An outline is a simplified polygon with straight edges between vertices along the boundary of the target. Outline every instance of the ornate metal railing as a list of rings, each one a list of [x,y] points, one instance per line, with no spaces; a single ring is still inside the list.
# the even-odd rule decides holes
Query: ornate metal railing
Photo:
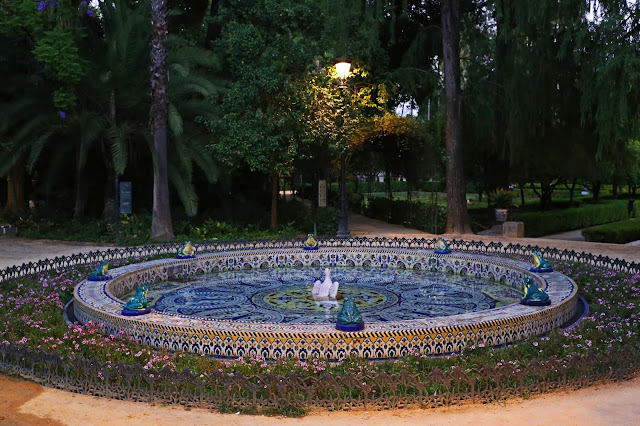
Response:
[[[11,343],[0,346],[0,371],[34,380],[44,385],[75,392],[124,400],[141,401],[220,409],[293,409],[323,408],[330,409],[371,408],[435,407],[474,402],[496,401],[509,396],[544,393],[551,390],[581,387],[604,381],[632,378],[640,366],[639,348],[616,349],[604,356],[595,353],[577,354],[565,360],[553,358],[500,366],[486,365],[478,369],[463,370],[459,368],[444,371],[436,369],[423,376],[408,373],[394,374],[381,373],[375,376],[338,375],[326,374],[315,377],[288,375],[243,376],[240,372],[232,375],[219,373],[197,375],[188,370],[177,372],[167,368],[159,371],[134,365],[104,363],[96,359],[66,358],[57,353],[38,352]],[[634,274],[640,272],[639,263],[587,253],[528,245],[475,241],[451,240],[450,245],[453,250],[529,257],[533,250],[541,251],[544,257],[569,262],[579,262]],[[106,258],[116,260],[172,254],[179,248],[176,244],[120,248],[41,260],[0,270],[0,281],[15,279],[54,269],[96,263]],[[324,247],[358,247],[432,249],[435,241],[431,239],[354,238],[350,239],[324,239],[319,242]],[[284,240],[263,240],[220,243],[199,243],[198,252],[301,247],[302,241]]]
[[[432,408],[466,403],[498,401],[510,396],[524,396],[543,393],[558,389],[579,388],[605,381],[628,379],[636,373],[638,364],[638,350],[633,348],[617,349],[604,356],[593,353],[577,355],[563,361],[553,358],[521,364],[496,366],[488,364],[478,369],[431,370],[425,377],[405,372],[398,374],[381,373],[374,376],[348,374],[340,377],[329,373],[315,377],[303,377],[296,374],[284,375],[246,376],[241,373],[227,374],[217,372],[197,375],[187,370],[183,371],[144,369],[141,365],[107,364],[96,359],[66,358],[54,353],[36,352],[10,344],[0,347],[0,371],[34,380],[44,385],[69,391],[115,399],[153,403],[178,404],[191,407],[259,411],[263,409],[297,409],[303,411],[311,408],[338,409],[387,409],[411,407]]]
[[[545,247],[534,245],[508,244],[470,240],[455,239],[447,241],[453,250],[497,255],[530,256],[533,251],[540,251],[545,258],[571,262],[579,262],[623,272],[640,273],[640,263],[583,252]],[[159,256],[177,253],[178,244],[162,244],[111,249],[45,259],[7,268],[0,270],[0,282],[19,278],[60,268],[97,263],[103,259],[123,260],[139,257]],[[318,240],[321,247],[368,247],[396,249],[400,248],[430,250],[434,247],[435,239],[377,238],[355,238],[343,239],[332,238]],[[227,242],[202,242],[195,245],[199,253],[222,251],[287,248],[302,248],[303,240],[279,239],[270,240],[250,240]]]

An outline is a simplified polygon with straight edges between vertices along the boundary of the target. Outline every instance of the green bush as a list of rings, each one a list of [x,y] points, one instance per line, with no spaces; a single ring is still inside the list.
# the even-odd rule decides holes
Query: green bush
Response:
[[[640,219],[629,219],[623,221],[586,228],[582,230],[583,235],[587,241],[625,244],[629,242],[640,240]]]
[[[626,200],[619,200],[615,201],[609,201],[598,204],[587,204],[579,207],[543,212],[533,212],[519,213],[515,210],[510,210],[511,220],[520,221],[524,222],[525,228],[525,235],[528,237],[535,237],[584,228],[592,226],[624,220],[628,217],[627,204]]]
[[[428,192],[442,192],[446,191],[446,185],[444,182],[440,181],[424,181],[419,184],[419,188],[421,191]]]
[[[293,200],[279,204],[279,214],[281,222],[292,224],[295,228],[307,233],[313,232],[314,214],[314,207],[305,205],[299,201]],[[323,208],[317,208],[317,232],[318,236],[334,236],[337,229],[337,216],[338,212],[335,208],[325,207]]]
[[[174,233],[176,237],[174,241],[234,240],[268,238],[288,238],[295,237],[307,231],[309,226],[302,224],[297,229],[291,221],[281,217],[280,223],[284,224],[276,229],[261,229],[253,224],[238,226],[212,218],[175,220]],[[46,218],[31,214],[19,219],[16,223],[19,229],[19,235],[24,237],[79,241],[115,242],[115,226],[112,220],[94,220],[76,221],[61,216]],[[121,214],[119,226],[119,245],[134,245],[147,244],[151,242],[151,225],[152,217],[148,214]],[[334,233],[337,226],[333,228]]]
[[[392,192],[403,192],[407,191],[407,182],[403,181],[391,180],[391,186]],[[387,182],[371,182],[371,193],[386,193],[387,189]],[[369,183],[365,182],[358,183],[358,192],[361,194],[365,194],[369,193]]]
[[[404,225],[427,232],[434,233],[434,229],[437,233],[443,233],[446,228],[446,206],[436,205],[429,203],[415,202],[411,202],[404,200],[395,200],[391,201],[385,198],[373,198],[368,200],[365,210],[365,215],[377,219],[391,223]],[[437,227],[433,228],[437,220]]]
[[[446,190],[445,182],[440,181],[420,181],[414,185],[412,191],[435,192],[442,192]],[[391,186],[392,192],[407,192],[407,182],[403,181],[391,180]],[[386,193],[387,189],[387,182],[371,182],[371,193]],[[360,182],[358,186],[358,192],[361,194],[369,194],[369,184],[366,182]]]

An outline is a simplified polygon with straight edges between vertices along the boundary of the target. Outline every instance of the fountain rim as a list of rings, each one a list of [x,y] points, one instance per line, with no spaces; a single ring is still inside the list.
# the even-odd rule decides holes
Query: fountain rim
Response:
[[[112,280],[100,283],[85,281],[74,288],[74,308],[77,317],[87,317],[86,313],[93,310],[92,321],[113,327],[122,324],[136,328],[171,328],[173,318],[173,326],[189,334],[212,334],[230,335],[250,333],[268,333],[272,335],[303,334],[310,337],[315,334],[319,338],[327,334],[344,334],[328,324],[288,324],[261,322],[239,322],[227,320],[205,319],[176,314],[153,312],[142,317],[125,318],[119,313],[123,301],[117,297],[125,292],[116,290],[114,284],[128,280],[129,288],[134,285],[156,282],[176,271],[186,274],[196,274],[199,264],[202,273],[209,272],[201,268],[208,262],[225,260],[227,265],[225,270],[246,269],[245,257],[251,260],[251,268],[261,268],[265,256],[293,255],[302,258],[314,259],[325,255],[328,262],[319,264],[333,266],[340,264],[339,253],[351,252],[392,256],[414,257],[440,260],[477,261],[482,260],[485,264],[504,268],[519,275],[531,276],[541,287],[550,293],[552,304],[546,307],[536,307],[513,304],[487,310],[450,316],[367,324],[365,330],[348,334],[358,336],[375,335],[412,335],[459,329],[478,329],[503,326],[507,323],[532,321],[532,317],[553,317],[552,312],[567,303],[575,302],[577,295],[577,287],[571,279],[557,272],[542,274],[530,272],[526,263],[499,256],[462,252],[453,252],[449,254],[436,254],[428,250],[375,247],[345,247],[341,248],[327,247],[311,252],[296,248],[245,250],[217,252],[197,255],[195,259],[163,259],[131,265],[111,270]],[[570,290],[556,288],[562,280],[564,285],[570,286]],[[164,275],[158,275],[157,270],[165,270]],[[82,291],[91,285],[91,292]],[[559,298],[559,292],[565,296]],[[335,260],[332,265],[332,254]],[[278,266],[272,263],[269,267]]]

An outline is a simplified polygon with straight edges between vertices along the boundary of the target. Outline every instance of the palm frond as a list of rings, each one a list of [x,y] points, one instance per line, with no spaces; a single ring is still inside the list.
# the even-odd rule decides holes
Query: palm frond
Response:
[[[39,135],[30,145],[31,148],[29,154],[27,161],[27,169],[30,173],[38,159],[43,149],[49,141],[50,138],[53,132],[49,131]]]
[[[169,65],[170,70],[172,73],[172,79],[175,79],[177,76],[184,77],[188,76],[191,70],[186,66],[184,64],[174,63]]]
[[[168,124],[170,128],[174,135],[181,135],[184,133],[183,120],[181,115],[173,102],[169,102],[168,109]]]
[[[83,112],[77,117],[80,136],[79,139],[77,166],[78,170],[82,170],[85,166],[89,155],[90,150],[103,134],[108,125],[107,119],[98,114],[91,112]]]
[[[172,183],[178,194],[188,216],[193,216],[197,213],[198,205],[198,197],[194,187],[190,180],[185,179],[181,172],[171,162],[169,165],[169,176]]]
[[[117,126],[112,125],[107,131],[107,135],[109,139],[109,146],[111,151],[114,169],[117,174],[123,174],[126,167],[128,158],[127,137],[128,130],[125,125]]]
[[[170,152],[170,163],[175,165],[176,167],[186,179],[191,180],[193,173],[193,169],[192,158],[190,157],[188,147],[185,145],[182,137],[173,138],[173,143],[169,146]]]
[[[0,176],[5,176],[14,165],[20,161],[27,151],[28,146],[21,144],[10,144],[12,148],[11,150],[2,150],[7,152],[2,152],[2,156],[0,156]]]
[[[202,170],[209,183],[213,183],[217,181],[219,172],[217,164],[210,151],[206,147],[209,141],[209,134],[204,132],[199,132],[195,133],[190,133],[189,137],[182,138],[183,149],[188,153],[189,158]]]

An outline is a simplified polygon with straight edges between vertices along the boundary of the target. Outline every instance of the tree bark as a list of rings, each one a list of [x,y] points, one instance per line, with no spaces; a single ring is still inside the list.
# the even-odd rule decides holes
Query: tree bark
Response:
[[[76,200],[74,210],[74,219],[81,219],[85,217],[87,209],[88,203],[88,186],[84,170],[77,170],[76,175]]]
[[[16,214],[24,212],[25,208],[24,185],[24,173],[22,164],[17,161],[11,168],[8,175],[7,182],[8,186],[7,209],[13,213]]]
[[[171,220],[168,180],[167,136],[168,118],[168,97],[167,93],[168,79],[168,72],[166,62],[167,55],[166,50],[167,28],[166,18],[168,11],[167,0],[152,0],[151,5],[152,24],[151,57],[151,94],[150,129],[152,134],[157,161],[157,166],[154,171],[153,207],[152,218],[152,239],[160,241],[172,241],[174,237]]]
[[[277,222],[278,208],[277,210],[278,202],[278,182],[279,178],[277,172],[273,170],[271,177],[272,184],[271,193],[271,217],[270,228],[277,228]]]
[[[460,85],[460,33],[459,0],[443,0],[441,3],[442,25],[445,89],[447,98],[446,111],[446,168],[447,190],[447,227],[446,232],[450,234],[467,234],[471,233],[470,221],[466,204],[466,191],[464,177],[462,125],[462,95]]]
[[[600,202],[600,195],[601,183],[598,179],[598,181],[593,182],[593,186],[592,190],[593,196],[593,202],[597,204],[598,203]]]
[[[508,58],[510,57],[513,43],[509,43],[506,34],[510,34],[514,26],[511,0],[498,0],[496,4],[496,33],[495,74],[494,110],[495,118],[493,131],[495,148],[489,151],[488,162],[484,167],[489,167],[490,185],[491,189],[500,188],[505,188],[509,186],[510,145],[505,134],[507,126],[505,113],[508,107],[507,80],[509,73]]]

